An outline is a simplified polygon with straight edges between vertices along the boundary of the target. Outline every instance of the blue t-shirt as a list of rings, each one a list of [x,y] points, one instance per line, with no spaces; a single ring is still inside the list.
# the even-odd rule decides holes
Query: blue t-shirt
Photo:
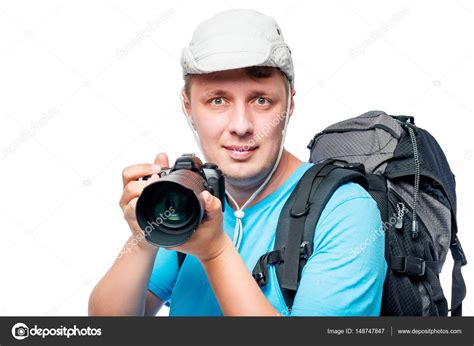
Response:
[[[364,188],[354,183],[348,183],[337,189],[325,207],[316,227],[314,239],[314,251],[303,269],[300,283],[291,313],[288,312],[283,296],[279,288],[274,266],[269,266],[269,279],[267,285],[262,288],[263,293],[276,310],[282,315],[301,316],[376,316],[380,314],[382,290],[387,267],[384,257],[384,236],[380,214],[376,203]],[[195,257],[188,255],[179,271],[176,251],[159,248],[148,288],[152,292],[170,307],[170,316],[223,316],[203,268]],[[244,210],[243,227],[243,234],[239,252],[248,268],[250,274],[260,256],[273,249],[278,218],[285,203],[301,177],[313,164],[305,162],[275,191],[257,203]],[[232,240],[236,220],[231,207],[226,200],[223,228]]]

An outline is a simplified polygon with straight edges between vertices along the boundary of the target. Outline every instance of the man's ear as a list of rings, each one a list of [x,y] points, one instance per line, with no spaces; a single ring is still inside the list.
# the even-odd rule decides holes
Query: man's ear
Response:
[[[184,90],[184,88],[182,88],[181,91],[182,105],[186,112],[185,117],[186,115],[189,119],[189,120],[193,126],[194,129],[194,123],[191,110],[190,101],[187,96]]]
[[[290,107],[289,112],[289,116],[290,118],[293,113],[295,104],[294,103],[294,96],[296,92],[294,88],[291,90]]]

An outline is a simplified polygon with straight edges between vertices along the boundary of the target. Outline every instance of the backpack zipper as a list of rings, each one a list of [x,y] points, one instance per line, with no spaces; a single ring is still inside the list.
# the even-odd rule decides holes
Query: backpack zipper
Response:
[[[403,204],[403,212],[402,223],[406,217],[410,218],[410,214],[413,218],[413,207],[400,196],[400,194],[391,188],[387,192],[392,193],[396,200],[395,202],[390,198],[388,198],[389,202],[396,211],[391,215],[395,215],[397,220],[393,226],[395,230],[398,222],[398,210],[401,210],[402,208],[401,204]],[[425,229],[427,228],[421,219],[417,218],[418,231],[421,227]],[[428,232],[427,233],[430,238],[434,243],[434,240]],[[404,231],[404,226],[401,227],[400,233]],[[396,202],[400,200],[402,202]],[[398,208],[400,203],[400,209]],[[408,218],[408,223],[410,220]]]
[[[397,220],[395,224],[395,229],[399,230],[397,231],[402,231],[403,229],[403,220],[406,210],[407,210],[405,205],[403,202],[399,202],[398,204],[397,202]]]
[[[418,231],[419,233],[418,226],[417,215],[416,211],[418,194],[419,190],[420,170],[420,165],[418,147],[416,137],[411,124],[411,126],[406,123],[406,126],[408,130],[412,144],[414,157],[415,167],[415,179],[414,183],[413,206],[413,216],[411,234],[412,239],[416,239],[418,236]]]

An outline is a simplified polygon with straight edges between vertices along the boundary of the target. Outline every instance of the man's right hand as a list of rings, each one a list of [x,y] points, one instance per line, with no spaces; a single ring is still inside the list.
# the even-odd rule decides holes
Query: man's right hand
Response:
[[[144,234],[137,222],[135,211],[136,204],[139,196],[145,187],[160,178],[158,174],[162,168],[169,167],[169,163],[168,156],[164,153],[159,153],[156,157],[153,164],[140,164],[129,166],[122,171],[123,185],[123,192],[120,201],[120,206],[123,211],[124,217],[128,224],[131,230],[133,235],[138,242],[138,245],[145,248],[153,247],[153,245],[148,243],[145,239]],[[147,180],[143,181],[138,179],[150,175],[152,176]]]

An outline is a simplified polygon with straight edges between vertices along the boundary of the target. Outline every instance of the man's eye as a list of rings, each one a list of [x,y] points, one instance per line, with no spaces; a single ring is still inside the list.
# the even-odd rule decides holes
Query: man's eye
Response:
[[[223,102],[223,98],[219,97],[218,98],[214,98],[210,100],[210,103],[215,105],[219,105],[223,104],[224,100]]]
[[[267,105],[265,104],[270,103],[266,98],[262,97],[258,97],[256,101],[257,101],[257,104],[262,105]]]

